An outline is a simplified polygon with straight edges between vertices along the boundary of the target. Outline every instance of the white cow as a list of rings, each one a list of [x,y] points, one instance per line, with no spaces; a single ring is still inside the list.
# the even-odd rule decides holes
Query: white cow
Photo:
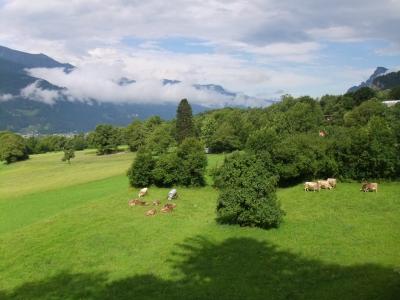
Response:
[[[147,188],[142,188],[139,192],[138,196],[141,197],[145,196],[148,192],[148,188],[146,187]]]

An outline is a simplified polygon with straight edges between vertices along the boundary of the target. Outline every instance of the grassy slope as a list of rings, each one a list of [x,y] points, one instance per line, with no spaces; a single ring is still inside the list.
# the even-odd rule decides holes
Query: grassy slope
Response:
[[[168,215],[159,214],[151,218],[144,217],[145,207],[128,208],[126,201],[137,193],[129,188],[124,174],[132,159],[132,154],[120,154],[107,157],[97,157],[90,153],[80,152],[70,166],[59,162],[60,154],[35,155],[32,160],[10,166],[0,166],[0,299],[174,299],[178,298],[223,299],[396,299],[400,292],[400,258],[398,254],[400,247],[400,185],[396,183],[383,183],[378,194],[359,192],[356,184],[340,184],[336,190],[317,193],[304,193],[300,186],[279,190],[278,195],[287,213],[284,223],[280,229],[267,231],[259,229],[217,225],[214,220],[217,194],[211,187],[196,189],[181,189],[176,212]],[[168,189],[151,188],[148,199],[164,199]],[[223,157],[210,155],[210,167],[214,166]]]

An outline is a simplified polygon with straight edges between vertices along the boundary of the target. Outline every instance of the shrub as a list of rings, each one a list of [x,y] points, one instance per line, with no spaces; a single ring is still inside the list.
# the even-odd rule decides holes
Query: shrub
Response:
[[[24,139],[19,135],[9,132],[3,132],[0,136],[0,161],[4,161],[8,164],[18,161],[24,160],[29,158],[28,151]]]
[[[150,152],[145,148],[141,148],[137,153],[136,157],[130,168],[127,173],[129,180],[130,185],[134,187],[145,187],[151,185],[153,182],[153,175],[152,173],[155,166],[155,161]]]
[[[207,164],[207,158],[205,153],[203,144],[194,138],[187,138],[179,146],[177,150],[177,156],[182,166],[181,169],[179,181],[180,184],[186,186],[204,186],[205,182],[204,176]]]
[[[174,185],[179,184],[181,180],[182,166],[181,161],[175,152],[169,153],[164,154],[158,159],[155,167],[153,172],[154,182],[157,186],[170,187]]]
[[[282,220],[284,213],[276,196],[276,188],[277,178],[268,171],[265,164],[255,156],[243,153],[236,152],[225,159],[224,163],[215,173],[214,178],[216,187],[221,189],[217,204],[217,219],[220,223],[237,224],[244,226],[254,226],[263,228],[278,227]]]

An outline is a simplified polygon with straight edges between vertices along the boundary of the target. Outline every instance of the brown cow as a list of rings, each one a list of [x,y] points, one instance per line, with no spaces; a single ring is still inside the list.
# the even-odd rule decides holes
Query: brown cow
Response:
[[[320,191],[320,185],[316,182],[305,182],[304,185],[304,191]]]
[[[156,200],[152,202],[153,206],[157,206],[161,204],[162,203],[158,200]]]
[[[378,190],[378,183],[372,183],[364,182],[366,183],[362,183],[362,187],[361,187],[360,191],[367,192],[371,192],[369,191],[373,192],[373,191],[377,192]]]
[[[156,209],[152,209],[148,210],[145,214],[147,216],[154,216],[156,213]]]
[[[146,206],[149,204],[144,201],[142,201],[138,199],[132,199],[128,201],[128,205],[131,206]]]
[[[336,188],[337,183],[337,179],[333,178],[328,178],[327,180],[329,184],[330,184],[332,188]]]
[[[331,190],[332,188],[332,187],[328,181],[326,180],[318,180],[317,182],[322,189],[327,189]]]
[[[163,208],[162,207],[161,212],[165,213],[172,212],[173,210],[176,206],[176,204],[172,203],[168,203],[166,204],[165,204]]]

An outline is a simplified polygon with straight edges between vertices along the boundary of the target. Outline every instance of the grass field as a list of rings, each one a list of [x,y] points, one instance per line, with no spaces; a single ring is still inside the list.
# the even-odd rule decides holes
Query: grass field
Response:
[[[358,184],[340,183],[336,190],[305,193],[300,185],[279,190],[278,195],[286,212],[285,221],[279,229],[267,230],[218,225],[215,221],[215,207],[217,192],[211,187],[192,189],[179,188],[180,197],[177,208],[172,214],[144,217],[145,207],[128,207],[127,201],[138,193],[129,188],[125,173],[135,154],[127,153],[98,157],[92,151],[82,151],[69,165],[60,161],[61,153],[37,155],[28,161],[7,166],[0,164],[0,299],[215,299],[400,299],[400,183],[381,183],[379,193],[361,193]],[[168,189],[151,188],[147,200],[160,199],[164,201]],[[209,166],[213,167],[221,161],[223,156],[209,156]]]

